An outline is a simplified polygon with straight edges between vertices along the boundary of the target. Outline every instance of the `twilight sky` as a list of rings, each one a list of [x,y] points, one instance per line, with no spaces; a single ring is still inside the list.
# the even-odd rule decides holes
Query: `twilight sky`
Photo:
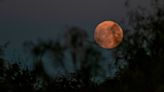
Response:
[[[7,41],[11,41],[12,44],[19,44],[25,40],[34,40],[38,38],[50,38],[55,39],[56,36],[60,34],[65,30],[65,26],[77,26],[87,30],[93,32],[96,25],[100,22],[104,20],[110,20],[110,19],[118,21],[123,20],[123,17],[125,17],[125,9],[124,4],[125,0],[68,0],[70,1],[64,0],[3,0],[1,1],[0,2],[0,44],[2,44]],[[133,0],[132,2],[136,4],[140,0]],[[142,3],[147,1],[142,0]]]
[[[124,28],[129,25],[123,24],[125,23],[120,21],[126,21],[126,17],[128,19],[126,15],[126,9],[124,5],[125,1],[126,0],[0,0],[0,45],[4,44],[5,42],[10,41],[11,44],[19,48],[19,45],[26,40],[26,41],[30,40],[34,41],[38,39],[39,38],[50,39],[54,39],[57,37],[61,36],[64,31],[66,30],[67,26],[76,26],[84,29],[89,32],[90,37],[92,37],[95,28],[98,23],[103,21],[104,20],[114,20],[118,22]],[[29,55],[24,54],[21,50],[17,49],[17,54],[12,48],[8,48],[6,52],[6,57],[10,62],[15,56],[19,56],[23,62],[24,60],[26,65],[31,65],[32,61]],[[107,61],[102,62],[102,64],[107,73],[107,76],[113,74],[111,73],[115,71],[113,67],[110,67],[113,69],[112,72],[108,72],[107,65],[110,63],[114,63],[112,62],[108,62],[109,56],[111,56],[111,52],[110,54],[107,50],[102,50],[108,59],[106,59]],[[45,66],[45,70],[47,70],[48,74],[52,74],[53,75],[57,73],[57,70],[63,70],[59,68],[54,68],[50,62],[44,64]],[[149,1],[150,0],[130,0],[130,5],[134,7],[138,5],[142,5],[144,6],[148,5]],[[65,58],[66,60],[71,61],[69,54],[66,53]],[[71,71],[71,63],[66,63],[70,71]],[[49,59],[45,58],[45,62]],[[25,55],[21,57],[22,53]]]

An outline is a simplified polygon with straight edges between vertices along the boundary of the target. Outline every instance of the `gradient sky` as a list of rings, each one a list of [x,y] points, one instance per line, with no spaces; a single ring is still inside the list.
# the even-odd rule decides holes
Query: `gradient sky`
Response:
[[[62,35],[62,33],[66,30],[66,26],[75,26],[80,27],[88,31],[89,31],[90,37],[92,37],[96,25],[104,20],[113,20],[118,21],[120,25],[124,28],[128,25],[126,25],[120,21],[125,21],[125,19],[129,16],[126,16],[126,9],[124,5],[124,4],[126,0],[4,0],[0,1],[0,45],[1,45],[8,41],[11,43],[9,49],[7,49],[6,54],[7,54],[6,58],[10,61],[15,55],[20,56],[22,55],[21,49],[17,49],[17,55],[12,49],[12,48],[11,44],[16,46],[16,47],[26,40],[26,41],[30,40],[34,41],[38,39],[39,38],[50,39],[54,39]],[[131,6],[144,5],[148,5],[149,0],[130,0]],[[51,62],[47,63],[46,61],[45,67],[46,67],[48,66],[47,70],[49,74],[55,74],[54,72],[55,68],[51,67]],[[26,65],[31,65],[31,62],[26,62],[28,61],[32,61],[29,57],[31,56],[25,55],[24,56],[20,58],[25,61]],[[107,65],[113,62],[103,62],[103,67],[106,68],[104,65]],[[66,60],[72,61],[70,59],[70,57],[67,53],[66,56]],[[109,52],[106,57],[109,58],[110,54]],[[69,68],[70,70],[71,63],[69,63]],[[110,76],[109,71],[105,71],[109,74]],[[104,53],[106,53],[106,50],[104,50]],[[114,72],[114,68],[112,66],[113,70]],[[60,67],[59,70],[61,70]]]
[[[11,41],[11,43],[15,44],[19,44],[25,40],[34,40],[40,37],[41,38],[50,38],[55,39],[59,33],[60,35],[64,29],[65,31],[65,26],[77,26],[87,30],[93,32],[96,25],[100,22],[104,20],[110,20],[110,19],[118,21],[118,20],[122,20],[125,15],[125,9],[124,4],[125,0],[68,0],[70,1],[62,0],[4,0],[0,2],[0,43],[2,44],[7,41]],[[139,2],[139,0],[133,0],[133,3]]]

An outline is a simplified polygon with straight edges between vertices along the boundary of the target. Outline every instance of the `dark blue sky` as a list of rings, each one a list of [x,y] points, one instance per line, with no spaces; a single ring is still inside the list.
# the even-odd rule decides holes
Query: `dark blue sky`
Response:
[[[8,40],[15,44],[20,43],[25,40],[37,39],[38,37],[45,38],[54,38],[63,31],[66,25],[71,26],[78,26],[89,31],[94,31],[94,27],[100,22],[104,20],[110,20],[110,19],[118,21],[118,20],[122,20],[125,14],[124,0],[68,0],[70,1],[62,0],[5,0],[2,2],[0,2],[0,43],[3,43]]]
[[[91,37],[93,36],[92,32],[93,33],[96,25],[100,22],[104,20],[114,20],[118,22],[124,28],[129,25],[123,24],[125,23],[120,21],[126,21],[127,16],[126,15],[126,9],[124,5],[125,1],[126,0],[4,0],[0,2],[0,45],[5,43],[6,41],[10,41],[12,45],[15,45],[16,47],[26,40],[30,40],[34,41],[38,39],[38,38],[42,38],[47,39],[47,38],[54,39],[62,35],[62,33],[66,30],[66,26],[77,26],[82,28],[88,31],[89,32]],[[149,0],[130,0],[131,6],[144,5],[149,5],[147,4]],[[54,73],[54,68],[50,67],[51,63],[47,63],[44,65],[48,66],[48,70],[49,74]],[[14,53],[10,55],[10,54],[12,50],[8,48],[7,57],[8,59],[12,59],[11,55],[15,55]],[[104,64],[102,65],[107,65],[107,63],[113,63],[111,62],[103,62]],[[22,57],[22,59],[25,59],[30,57],[28,56],[24,56],[26,57]],[[69,60],[69,55],[65,55],[68,56],[66,59]],[[106,57],[110,57],[108,53]],[[17,56],[21,56],[22,52],[21,54]],[[17,51],[19,51],[18,48]],[[110,71],[105,71],[108,72]]]

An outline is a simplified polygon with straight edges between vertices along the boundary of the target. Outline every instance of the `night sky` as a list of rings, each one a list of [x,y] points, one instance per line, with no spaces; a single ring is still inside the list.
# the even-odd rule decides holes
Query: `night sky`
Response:
[[[164,0],[0,0],[0,92],[76,92],[164,92],[164,47]],[[106,24],[99,25],[104,22]],[[115,48],[114,44],[118,44]]]
[[[65,30],[66,25],[67,26],[77,26],[91,32],[91,36],[96,26],[99,22],[100,22],[104,20],[115,20],[121,22],[119,21],[125,20],[126,16],[125,17],[126,10],[124,5],[125,1],[125,0],[94,0],[68,0],[70,1],[62,0],[2,0],[0,3],[0,43],[6,43],[4,42],[9,41],[13,44],[17,44],[16,45],[20,44],[25,40],[35,40],[39,38],[50,38],[55,39],[57,35],[61,34],[63,30]],[[144,0],[145,1],[142,0],[142,3],[139,3],[139,0],[135,0],[131,1],[132,5],[143,4],[145,5],[148,1]],[[126,25],[122,23],[121,25]]]
[[[49,39],[53,40],[63,35],[63,32],[66,30],[67,26],[76,26],[84,29],[88,32],[91,39],[93,40],[93,33],[95,29],[96,25],[104,20],[114,20],[118,22],[125,29],[128,25],[125,24],[126,20],[126,9],[124,4],[126,0],[68,0],[70,1],[62,0],[3,0],[1,1],[0,2],[0,43],[1,45],[8,41],[10,42],[10,47],[14,47],[18,48],[24,41],[31,41],[29,40],[35,41],[39,38],[45,39]],[[130,2],[133,7],[140,5],[146,6],[147,5],[149,0],[131,0]],[[6,56],[9,60],[14,58],[11,56],[15,55],[15,51],[13,54],[11,48],[8,48]],[[50,67],[51,63],[50,62],[45,64],[47,68],[46,68],[49,73],[50,74],[54,73],[54,68]],[[29,57],[29,56],[24,55],[23,59],[25,59]],[[109,57],[111,53],[108,53],[107,57]],[[67,60],[69,60],[69,55],[67,55]],[[67,64],[68,66],[66,67],[72,67],[71,65]],[[16,54],[19,55],[17,56],[21,55],[21,52]],[[31,64],[29,63],[25,62],[29,65]],[[104,53],[106,53],[105,51],[104,49]],[[69,68],[70,70],[71,72],[71,68]]]

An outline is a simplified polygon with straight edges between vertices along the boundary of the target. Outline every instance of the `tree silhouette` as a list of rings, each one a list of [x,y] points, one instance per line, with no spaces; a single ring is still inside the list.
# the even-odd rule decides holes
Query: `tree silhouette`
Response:
[[[163,63],[164,57],[164,26],[164,7],[161,5],[159,5],[161,1],[157,0],[152,0],[151,6],[153,13],[149,13],[149,11],[143,7],[139,7],[135,10],[130,11],[128,12],[129,20],[129,28],[125,29],[125,36],[122,44],[118,47],[114,53],[115,63],[119,70],[116,75],[112,78],[107,78],[103,83],[99,84],[95,83],[92,79],[99,74],[102,67],[99,64],[103,57],[101,53],[94,42],[88,41],[88,35],[85,30],[77,27],[71,27],[65,32],[63,44],[61,39],[54,41],[45,41],[41,40],[36,43],[32,42],[27,42],[24,44],[31,53],[34,58],[34,69],[30,70],[21,68],[19,63],[9,64],[4,58],[3,54],[5,45],[0,47],[0,90],[3,92],[16,92],[20,91],[27,92],[64,92],[68,91],[73,92],[88,92],[92,91],[97,92],[163,92],[164,90],[164,61]],[[46,72],[44,68],[43,61],[43,57],[47,54],[51,54],[54,65],[58,63],[65,71],[66,74],[60,75],[56,77],[50,77]],[[66,51],[69,51],[70,56],[73,60],[66,60],[66,62],[73,62],[74,72],[69,72],[64,60]],[[129,1],[128,1],[124,4],[129,5]],[[131,6],[127,6],[128,8]]]
[[[135,10],[128,12],[129,16],[129,24],[131,28],[126,30],[125,35],[124,41],[122,45],[118,50],[116,55],[116,59],[118,57],[119,59],[119,53],[122,53],[122,57],[116,62],[120,62],[120,60],[122,60],[127,63],[125,68],[120,68],[120,72],[118,74],[115,78],[111,80],[107,80],[102,86],[104,86],[109,87],[109,89],[105,89],[110,91],[110,86],[112,86],[111,90],[114,92],[121,92],[119,91],[126,92],[162,92],[163,88],[163,82],[164,84],[163,76],[164,72],[163,71],[163,61],[164,57],[163,38],[164,36],[163,31],[164,29],[162,25],[164,24],[164,11],[163,6],[159,6],[160,1],[156,0],[152,0],[152,7],[153,14],[152,14],[144,8],[143,7],[139,7]]]
[[[42,77],[47,82],[46,89],[50,91],[51,90],[55,91],[59,91],[68,90],[68,89],[73,91],[81,89],[81,90],[84,89],[88,88],[94,85],[92,80],[91,79],[97,75],[98,71],[100,68],[99,64],[98,64],[102,57],[101,58],[101,54],[97,49],[92,42],[87,41],[87,33],[83,30],[77,27],[72,27],[65,33],[65,37],[64,44],[62,44],[60,39],[59,39],[55,41],[40,41],[37,43],[30,42],[26,42],[24,45],[31,51],[35,59],[34,62],[36,61],[35,65],[34,69],[35,67],[36,74]],[[70,77],[66,76],[68,75],[56,77],[52,79],[51,78],[47,78],[46,73],[44,70],[42,61],[44,61],[42,59],[45,54],[51,54],[53,59],[54,64],[55,64],[59,63],[66,72]],[[69,52],[71,56],[75,71],[74,73],[69,73],[66,67],[65,68],[64,57],[65,59],[64,54],[67,50],[71,51]],[[70,62],[71,64],[71,61],[67,61],[65,62]],[[79,64],[80,66],[77,65]]]

